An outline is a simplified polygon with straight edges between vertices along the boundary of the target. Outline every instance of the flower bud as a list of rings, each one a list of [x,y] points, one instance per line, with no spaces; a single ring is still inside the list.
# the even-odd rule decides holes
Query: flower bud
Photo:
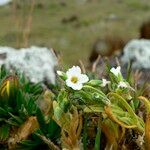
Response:
[[[62,80],[66,80],[67,78],[67,77],[66,73],[65,73],[61,71],[57,71],[57,73],[60,77]]]

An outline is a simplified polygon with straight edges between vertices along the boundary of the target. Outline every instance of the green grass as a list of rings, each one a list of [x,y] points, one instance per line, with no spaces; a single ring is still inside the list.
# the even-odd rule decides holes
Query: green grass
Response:
[[[33,22],[31,32],[30,41],[29,45],[37,45],[42,46],[53,47],[57,51],[61,53],[62,57],[63,63],[70,66],[77,63],[80,58],[86,63],[88,58],[91,51],[91,48],[94,42],[98,37],[113,36],[117,36],[121,37],[125,39],[137,38],[139,33],[139,28],[142,22],[150,18],[150,4],[149,0],[138,1],[136,0],[95,0],[81,4],[77,3],[77,0],[65,0],[67,6],[60,6],[60,0],[43,0],[44,8],[39,8],[35,7],[33,15]],[[16,20],[13,20],[12,6],[0,7],[0,45],[5,46],[5,45],[16,47],[16,34],[18,34],[21,39],[21,29],[16,28],[15,24]],[[29,10],[29,3],[24,1],[22,5],[21,9],[18,10],[21,19],[25,21],[24,19],[28,16]],[[65,17],[73,16],[72,15],[78,16],[78,22],[74,22],[66,24],[62,24],[61,20]],[[116,15],[118,19],[114,20],[107,19],[112,14]],[[41,0],[35,0],[37,4]]]

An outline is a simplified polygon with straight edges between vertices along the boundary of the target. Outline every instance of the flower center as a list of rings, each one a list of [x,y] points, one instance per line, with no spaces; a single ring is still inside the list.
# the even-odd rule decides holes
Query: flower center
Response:
[[[77,83],[78,79],[76,76],[74,76],[71,78],[71,82],[76,83]]]

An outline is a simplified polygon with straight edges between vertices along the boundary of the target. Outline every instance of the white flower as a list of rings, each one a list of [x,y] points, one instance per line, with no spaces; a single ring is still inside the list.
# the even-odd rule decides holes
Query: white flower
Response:
[[[107,79],[102,79],[102,82],[101,87],[105,87],[106,85],[110,83],[110,81],[105,80]]]
[[[131,87],[129,83],[128,82],[120,81],[118,84],[118,88],[127,88],[131,90],[135,91],[135,89]]]
[[[126,82],[122,81],[120,81],[118,85],[118,88],[128,88],[129,86]]]
[[[81,70],[79,66],[73,66],[73,67],[69,69],[66,73],[67,77],[66,84],[69,88],[70,87],[75,90],[79,90],[82,89],[83,85],[83,83],[85,83],[89,81],[89,79],[87,75],[83,74],[81,74]]]
[[[115,76],[119,76],[117,75],[121,74],[121,67],[119,65],[117,68],[113,68],[115,67],[111,68],[110,72],[114,74]]]

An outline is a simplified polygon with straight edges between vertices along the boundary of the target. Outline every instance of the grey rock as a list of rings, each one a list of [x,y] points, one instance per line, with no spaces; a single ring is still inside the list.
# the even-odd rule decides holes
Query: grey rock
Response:
[[[123,53],[124,53],[121,59],[122,62],[124,63],[128,63],[130,61],[134,62],[133,63],[133,68],[138,69],[150,69],[150,40],[142,39],[134,39],[129,42],[128,42],[124,48]]]
[[[7,69],[11,70],[12,69],[19,70],[20,72],[25,74],[30,80],[30,81],[34,83],[47,81],[53,83],[51,84],[55,84],[55,73],[54,69],[58,62],[57,63],[57,58],[52,49],[49,49],[45,47],[39,47],[33,46],[29,48],[26,48],[16,49],[9,47],[0,47],[0,66],[4,64],[5,65]]]

